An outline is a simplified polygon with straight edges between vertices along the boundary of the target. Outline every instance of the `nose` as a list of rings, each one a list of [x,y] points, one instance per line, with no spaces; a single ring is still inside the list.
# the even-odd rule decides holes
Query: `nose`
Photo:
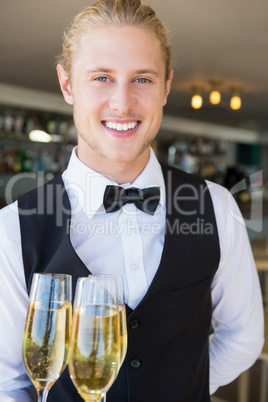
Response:
[[[118,82],[113,88],[113,90],[112,95],[111,95],[109,104],[111,109],[115,111],[121,116],[127,116],[133,109],[135,105],[135,98],[133,92],[131,88],[131,84],[123,83]]]

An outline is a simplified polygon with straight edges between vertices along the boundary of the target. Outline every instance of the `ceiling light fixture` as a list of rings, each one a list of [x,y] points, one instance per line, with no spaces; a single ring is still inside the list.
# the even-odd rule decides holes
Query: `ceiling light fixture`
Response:
[[[202,93],[202,89],[200,87],[196,87],[196,85],[193,89],[193,95],[191,100],[191,104],[192,108],[196,109],[200,109],[203,103],[203,100],[201,95]]]
[[[231,109],[235,110],[239,110],[241,107],[241,101],[240,92],[240,88],[232,88],[231,92],[232,94],[231,100],[230,101],[230,105]]]
[[[216,105],[220,103],[221,101],[221,95],[218,89],[221,83],[221,82],[217,80],[211,80],[210,82],[212,90],[210,94],[210,103],[214,105]]]

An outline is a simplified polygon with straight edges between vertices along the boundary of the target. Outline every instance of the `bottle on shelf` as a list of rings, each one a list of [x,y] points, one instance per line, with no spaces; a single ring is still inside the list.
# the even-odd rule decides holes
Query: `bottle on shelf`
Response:
[[[13,131],[14,123],[14,118],[11,110],[10,109],[6,109],[4,114],[4,118],[3,131],[7,133],[9,133]]]
[[[23,132],[24,124],[24,116],[21,110],[17,110],[15,111],[14,126],[14,132],[17,133],[21,133]]]

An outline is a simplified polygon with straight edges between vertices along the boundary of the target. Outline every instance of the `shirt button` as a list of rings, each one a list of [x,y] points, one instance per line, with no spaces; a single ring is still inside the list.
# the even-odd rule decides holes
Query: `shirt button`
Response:
[[[139,267],[136,263],[132,263],[131,265],[130,263],[130,267],[133,271],[137,271],[139,268]]]
[[[131,321],[129,325],[130,325],[130,328],[134,330],[138,328],[139,324],[138,320],[135,319]]]
[[[136,369],[140,367],[141,363],[139,359],[133,359],[130,364],[132,368],[135,368]]]

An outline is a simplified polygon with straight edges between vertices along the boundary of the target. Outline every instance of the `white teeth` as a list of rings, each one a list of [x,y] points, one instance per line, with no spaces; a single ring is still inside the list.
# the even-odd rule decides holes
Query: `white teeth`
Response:
[[[122,123],[108,122],[104,122],[105,126],[109,128],[114,129],[118,131],[126,131],[132,129],[133,129],[137,126],[138,122],[133,122],[121,124]]]

